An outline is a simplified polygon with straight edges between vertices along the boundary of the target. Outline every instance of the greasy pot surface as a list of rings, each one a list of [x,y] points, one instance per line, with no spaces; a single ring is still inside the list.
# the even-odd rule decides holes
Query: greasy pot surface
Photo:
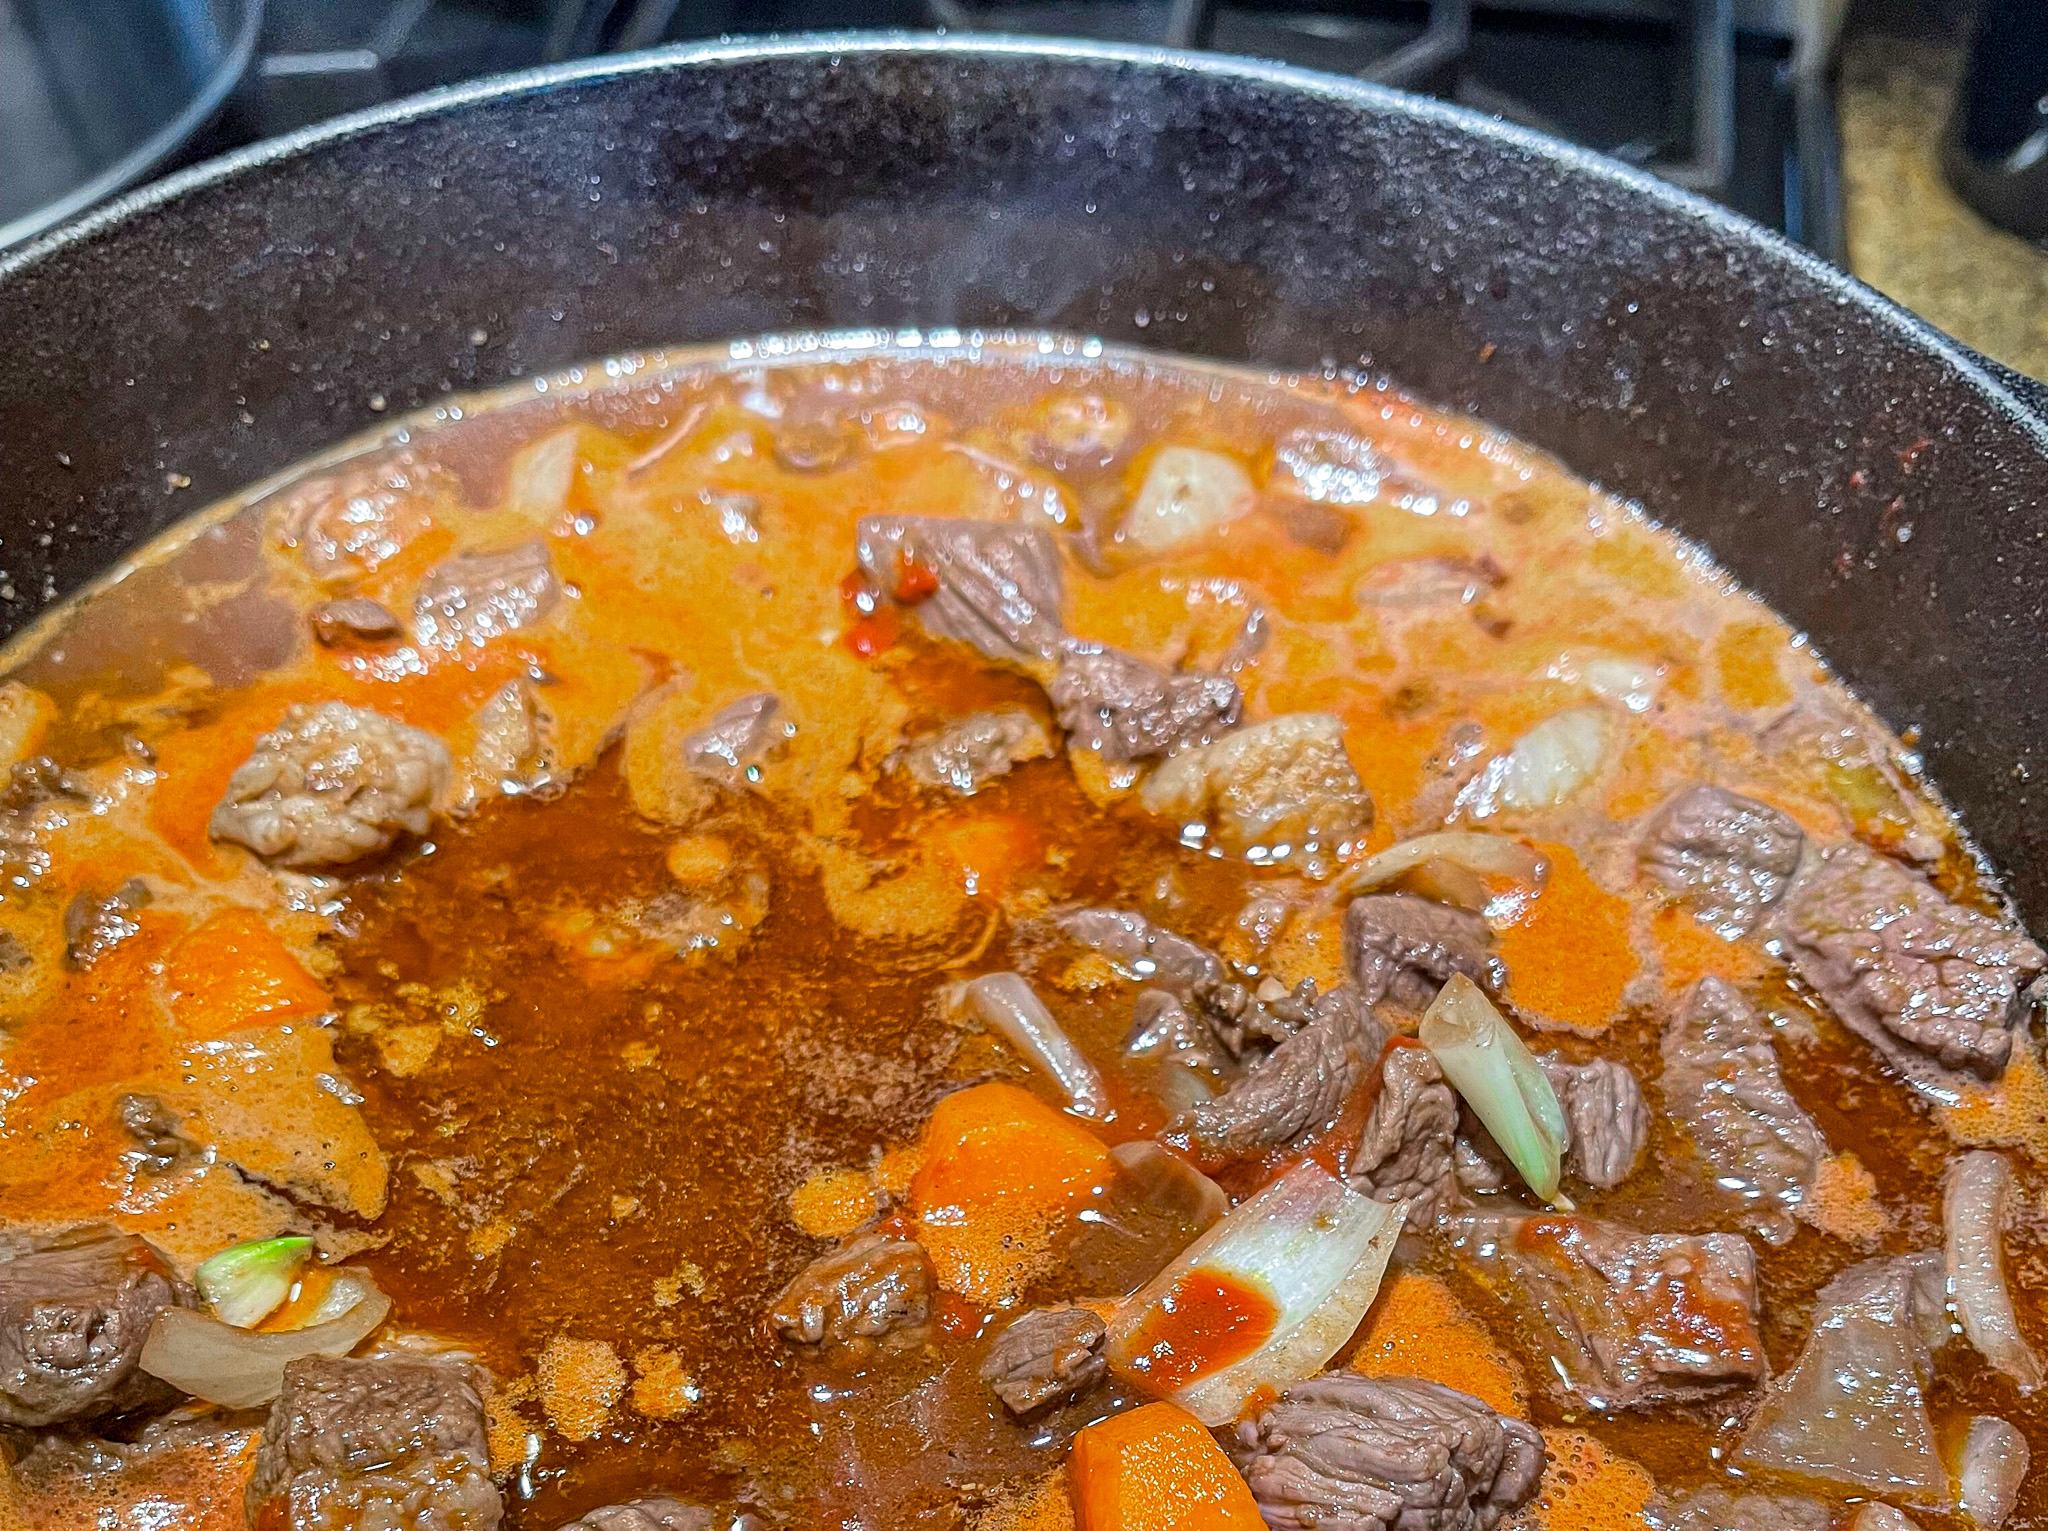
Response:
[[[0,629],[14,630],[155,530],[380,418],[464,390],[640,347],[772,330],[907,325],[1052,327],[1228,360],[1370,369],[1519,434],[1697,538],[1797,624],[1896,728],[1908,733],[2038,926],[2048,914],[2048,823],[2031,778],[2048,767],[2048,684],[2037,662],[2048,573],[2048,422],[1987,365],[1781,241],[1631,172],[1433,103],[1272,66],[1089,46],[956,40],[849,39],[683,49],[446,92],[194,171],[0,263]]]

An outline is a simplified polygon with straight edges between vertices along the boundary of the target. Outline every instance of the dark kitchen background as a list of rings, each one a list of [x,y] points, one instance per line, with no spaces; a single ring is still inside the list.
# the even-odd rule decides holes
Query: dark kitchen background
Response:
[[[1786,232],[2000,361],[2048,378],[2048,241],[2048,168],[2048,0],[1338,0],[515,0],[0,0],[0,246],[18,242],[120,189],[226,149],[427,88],[510,69],[681,40],[815,28],[886,27],[1071,36],[1208,48],[1292,62],[1436,94],[1629,160]]]

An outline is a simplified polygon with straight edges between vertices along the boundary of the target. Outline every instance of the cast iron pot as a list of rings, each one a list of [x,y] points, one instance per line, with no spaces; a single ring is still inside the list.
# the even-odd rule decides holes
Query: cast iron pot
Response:
[[[1050,327],[1228,360],[1374,371],[1508,428],[1697,538],[1794,621],[1926,759],[2036,925],[2048,925],[2048,819],[2033,778],[2048,767],[2048,678],[2040,661],[2048,550],[2048,416],[2040,394],[1776,237],[1626,168],[1456,109],[1335,78],[1232,59],[1085,45],[970,39],[846,37],[687,48],[503,79],[402,103],[202,166],[0,261],[0,626],[11,631],[171,521],[345,436],[443,395],[638,347],[795,328],[919,325]]]

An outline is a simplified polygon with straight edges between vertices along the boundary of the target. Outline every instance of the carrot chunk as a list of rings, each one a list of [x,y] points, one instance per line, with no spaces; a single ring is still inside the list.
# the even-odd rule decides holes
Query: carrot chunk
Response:
[[[1016,1086],[991,1082],[942,1098],[926,1125],[920,1166],[911,1180],[909,1201],[942,1287],[991,1306],[1014,1298],[1046,1262],[1054,1235],[1081,1203],[1110,1178],[1114,1164],[1105,1146],[1083,1126]]]
[[[1191,1413],[1161,1400],[1082,1429],[1074,1442],[1069,1467],[1079,1531],[1260,1531],[1264,1523],[1250,1490],[1210,1433]]]
[[[251,909],[232,907],[219,911],[180,940],[169,953],[168,975],[171,1011],[182,1029],[196,1039],[206,1040],[254,1026],[279,1024],[295,1016],[317,1014],[332,1007],[322,987],[289,952],[280,937]]]

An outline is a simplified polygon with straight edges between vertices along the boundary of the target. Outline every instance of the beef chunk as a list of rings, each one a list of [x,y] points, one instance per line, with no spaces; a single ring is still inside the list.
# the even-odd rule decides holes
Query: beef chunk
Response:
[[[1712,1183],[1741,1197],[1755,1232],[1776,1246],[1788,1242],[1794,1231],[1791,1215],[1809,1193],[1827,1149],[1821,1131],[1785,1085],[1768,1027],[1732,987],[1710,976],[1695,984],[1666,1026],[1662,1040],[1662,1087],[1666,1109],[1700,1154]]]
[[[1206,1164],[1219,1164],[1288,1145],[1336,1121],[1353,1092],[1364,1082],[1385,1045],[1385,1034],[1355,990],[1347,985],[1318,1000],[1312,1021],[1251,1069],[1222,1096],[1186,1109],[1169,1124],[1165,1138]]]
[[[971,797],[990,781],[1007,774],[1014,764],[1050,757],[1052,749],[1043,726],[1027,712],[1014,708],[970,714],[937,733],[914,741],[902,752],[902,766],[919,784]]]
[[[198,1147],[181,1131],[181,1119],[156,1096],[144,1094],[123,1094],[116,1103],[116,1112],[121,1125],[135,1140],[138,1146],[132,1155],[138,1168],[149,1174],[167,1174]]]
[[[1651,1117],[1639,1083],[1625,1064],[1603,1058],[1576,1064],[1553,1053],[1538,1058],[1564,1109],[1570,1138],[1566,1162],[1567,1171],[1594,1188],[1610,1189],[1631,1175],[1648,1141]]]
[[[958,519],[910,517],[869,517],[858,522],[856,554],[861,567],[881,591],[912,602],[920,622],[931,636],[969,643],[993,659],[1018,662],[1055,659],[1062,643],[1063,578],[1058,550],[1049,532],[1037,526]]]
[[[1458,1100],[1432,1056],[1420,1046],[1398,1043],[1385,1049],[1380,1066],[1380,1089],[1369,1114],[1357,1154],[1347,1168],[1351,1186],[1383,1202],[1433,1201],[1444,1189],[1453,1167],[1453,1146],[1459,1112]]]
[[[1264,862],[1279,862],[1364,836],[1373,822],[1373,805],[1345,750],[1342,722],[1326,713],[1291,713],[1233,730],[1209,744],[1185,748],[1162,763],[1140,789],[1146,811],[1202,827],[1215,844],[1231,854],[1249,854]]]
[[[1649,1234],[1579,1216],[1471,1214],[1454,1220],[1449,1231],[1464,1266],[1506,1308],[1524,1339],[1566,1406],[1622,1409],[1697,1398],[1762,1379],[1768,1365],[1758,1325],[1755,1255],[1737,1234]]]
[[[1272,1531],[1488,1531],[1533,1497],[1545,1467],[1542,1435],[1526,1422],[1502,1416],[1477,1398],[1433,1382],[1334,1372],[1289,1388],[1278,1400],[1238,1424],[1235,1457]]]
[[[64,917],[67,962],[73,967],[85,968],[141,929],[133,917],[136,911],[152,903],[153,893],[141,878],[131,878],[110,894],[102,896],[81,892],[67,906]]]
[[[137,1368],[141,1350],[158,1312],[187,1300],[143,1241],[102,1227],[86,1227],[52,1237],[0,1243],[0,1426],[37,1428],[61,1422],[84,1421],[172,1403],[176,1395],[167,1386]]]
[[[775,722],[780,706],[779,699],[771,693],[753,693],[741,697],[715,713],[708,723],[684,737],[682,747],[686,765],[698,775],[736,789],[745,782],[750,768],[757,766],[783,737]]]
[[[1188,745],[1206,745],[1237,723],[1242,704],[1237,683],[1222,676],[1170,673],[1138,657],[1093,645],[1070,644],[1050,685],[1049,696],[1072,745],[1101,754],[1107,761],[1126,762],[1166,756]]]
[[[1017,1319],[999,1334],[980,1367],[980,1375],[1013,1414],[1022,1416],[1053,1402],[1073,1400],[1093,1387],[1103,1376],[1107,1365],[1099,1353],[1106,1331],[1103,1321],[1089,1310],[1072,1305],[1035,1310]]]
[[[1826,1504],[1806,1497],[1757,1492],[1733,1493],[1716,1485],[1707,1485],[1677,1498],[1668,1505],[1648,1507],[1649,1523],[1660,1531],[1827,1531],[1834,1522],[1833,1510]]]
[[[444,1528],[448,1531],[491,1531],[503,1519],[502,1499],[491,1481],[480,1375],[467,1363],[396,1358],[338,1359],[313,1357],[292,1361],[285,1370],[283,1390],[273,1405],[246,1496],[251,1524],[279,1524],[293,1531],[355,1531],[368,1527]]]
[[[922,1246],[911,1240],[870,1232],[813,1261],[778,1295],[770,1314],[771,1325],[793,1344],[844,1344],[854,1339],[876,1339],[899,1327],[923,1322],[927,1314],[932,1274]]]
[[[5,788],[0,790],[0,812],[21,813],[55,800],[90,801],[93,795],[90,783],[84,776],[63,767],[51,757],[38,755],[16,763],[10,768]]]
[[[1930,1065],[1992,1079],[2002,1073],[2010,1056],[2013,1030],[2030,1005],[2023,992],[2048,962],[2048,955],[2020,929],[1948,901],[1929,882],[1852,842],[1826,850],[1804,871],[1785,900],[1777,923],[1794,966],[1844,1023],[1880,1049],[1916,1083],[1939,1083]]]
[[[457,488],[446,470],[421,463],[407,450],[336,474],[307,480],[288,493],[274,523],[281,544],[298,550],[307,570],[322,583],[357,578],[387,563],[433,524],[432,509]]]
[[[1788,816],[1764,804],[1712,786],[1696,785],[1673,796],[1654,817],[1640,855],[1644,870],[1692,909],[1699,919],[1728,939],[1748,934],[1784,893],[1799,865],[1805,835]]]
[[[1198,983],[1222,980],[1223,968],[1219,957],[1197,943],[1159,927],[1136,912],[1102,908],[1071,910],[1056,917],[1057,929],[1071,941],[1102,953],[1126,975],[1165,989],[1184,1002],[1191,999]]]
[[[346,865],[388,848],[401,833],[425,834],[435,805],[445,793],[450,775],[450,755],[438,739],[379,714],[337,702],[288,707],[280,727],[257,738],[249,759],[234,772],[208,826],[213,837],[242,843],[267,860],[298,869]]]
[[[1460,1132],[1453,1145],[1454,1173],[1460,1188],[1472,1194],[1502,1192],[1515,1184],[1518,1177],[1511,1163],[1476,1117],[1467,1110],[1461,1114]]]
[[[1293,1036],[1312,1020],[1317,997],[1314,980],[1304,980],[1291,990],[1284,989],[1274,980],[1267,978],[1256,992],[1240,984],[1219,980],[1206,980],[1196,985],[1191,998],[1196,1014],[1203,1018],[1233,1057],[1255,1056]]]
[[[1406,894],[1376,894],[1355,898],[1347,908],[1344,926],[1345,962],[1369,1004],[1388,1000],[1410,1011],[1424,1011],[1453,973],[1462,973],[1487,988],[1498,990],[1504,978],[1500,963],[1490,953],[1491,936],[1483,918],[1475,913]]]
[[[593,1509],[561,1527],[559,1531],[717,1531],[725,1526],[737,1531],[744,1525],[759,1525],[752,1516],[744,1516],[724,1521],[712,1511],[701,1506],[666,1497],[649,1497]]]
[[[324,602],[313,609],[310,619],[316,641],[324,647],[339,647],[365,641],[376,642],[397,636],[403,628],[398,617],[380,603],[366,597],[345,597]]]
[[[1173,995],[1162,989],[1147,989],[1134,1002],[1132,1025],[1125,1042],[1125,1052],[1134,1057],[1168,1062],[1189,1070],[1205,1081],[1201,1093],[1206,1095],[1209,1081],[1229,1073],[1234,1059],[1205,1019],[1190,1013]]]
[[[414,636],[419,643],[451,650],[478,646],[541,621],[559,600],[560,590],[545,541],[537,538],[502,551],[458,554],[430,569],[415,598],[413,614]]]

